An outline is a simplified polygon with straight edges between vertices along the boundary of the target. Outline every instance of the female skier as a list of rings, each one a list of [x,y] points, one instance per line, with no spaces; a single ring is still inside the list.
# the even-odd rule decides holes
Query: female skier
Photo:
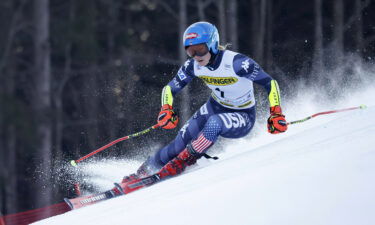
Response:
[[[133,183],[141,178],[157,172],[161,178],[180,174],[186,167],[195,163],[215,142],[219,136],[227,138],[240,138],[246,136],[251,130],[255,121],[255,100],[253,90],[253,83],[263,86],[267,90],[270,107],[270,115],[267,122],[268,131],[273,134],[287,131],[287,124],[280,106],[280,95],[277,82],[269,75],[252,59],[242,54],[227,50],[219,44],[219,35],[215,26],[207,22],[198,22],[189,26],[184,33],[183,42],[187,55],[190,57],[178,71],[177,75],[162,89],[162,107],[157,120],[159,126],[165,129],[172,129],[177,126],[178,118],[173,109],[173,97],[194,78],[201,78],[212,91],[210,98],[183,126],[174,140],[146,160],[135,174],[125,177],[123,183]]]

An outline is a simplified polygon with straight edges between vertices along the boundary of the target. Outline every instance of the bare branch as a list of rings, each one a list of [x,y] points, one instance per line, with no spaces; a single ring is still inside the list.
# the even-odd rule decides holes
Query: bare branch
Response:
[[[19,21],[22,11],[23,8],[26,2],[26,0],[22,0],[20,4],[13,15],[11,19],[11,24],[10,22],[9,29],[10,29],[8,35],[3,52],[3,54],[0,60],[0,74],[3,70],[7,62],[9,56],[10,50],[13,44],[14,37],[17,32],[25,27],[25,25],[24,24],[18,25],[17,24]]]
[[[161,5],[169,14],[171,14],[177,21],[178,19],[179,18],[177,13],[166,3],[164,1],[156,0],[156,4],[157,4]]]
[[[371,36],[367,38],[366,39],[364,45],[365,47],[369,45],[373,42],[375,41],[375,35]]]
[[[345,25],[344,28],[345,26],[344,30],[346,31],[351,28],[351,27],[355,21],[355,20],[359,18],[356,17],[356,14],[353,14],[349,19]],[[369,6],[370,2],[370,0],[365,0],[367,1],[363,2],[361,9],[361,11],[362,11]]]

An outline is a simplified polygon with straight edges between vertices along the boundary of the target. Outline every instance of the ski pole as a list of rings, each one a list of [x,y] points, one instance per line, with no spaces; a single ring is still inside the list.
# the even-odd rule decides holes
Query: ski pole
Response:
[[[156,124],[146,129],[136,133],[126,136],[119,138],[113,141],[86,155],[76,160],[72,160],[71,159],[70,164],[75,167],[77,166],[77,163],[79,163],[84,160],[114,145],[119,142],[135,137],[140,136],[149,132],[152,130],[157,128],[161,126],[158,124]]]
[[[303,119],[298,120],[289,122],[288,121],[287,125],[290,125],[304,122],[308,120],[317,116],[328,114],[336,113],[341,112],[353,110],[360,109],[365,109],[366,107],[366,105],[359,105],[361,106],[348,108],[342,109],[329,111],[321,112],[314,114]]]

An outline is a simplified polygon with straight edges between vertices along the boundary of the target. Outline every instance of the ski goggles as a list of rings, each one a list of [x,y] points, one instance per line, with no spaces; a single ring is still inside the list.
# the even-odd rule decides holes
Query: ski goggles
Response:
[[[208,49],[206,44],[198,44],[196,45],[192,45],[187,47],[186,50],[187,55],[192,58],[196,56],[202,57],[203,56],[207,54],[209,50]]]

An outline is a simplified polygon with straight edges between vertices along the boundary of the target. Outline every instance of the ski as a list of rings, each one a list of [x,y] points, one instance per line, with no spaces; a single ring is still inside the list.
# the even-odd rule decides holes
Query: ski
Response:
[[[128,194],[132,192],[140,189],[154,184],[162,180],[159,174],[158,173],[142,178],[123,183],[115,183],[115,188],[104,192],[92,195],[74,198],[73,199],[63,198],[66,203],[72,210],[84,207],[88,205],[91,205],[96,203],[102,201],[123,195]]]
[[[102,201],[116,197],[124,194],[123,190],[122,189],[119,185],[115,183],[115,188],[112,189],[104,192],[92,195],[87,196],[79,197],[72,199],[64,198],[64,200],[68,206],[72,209],[76,209],[89,205]]]
[[[117,184],[117,185],[121,187],[124,194],[128,194],[129,193],[140,189],[144,187],[150,186],[162,180],[159,174],[157,173],[140,179],[131,181],[129,182]]]
[[[121,195],[128,194],[139,189],[150,186],[162,180],[161,176],[156,172],[155,174],[142,178],[131,180],[127,182],[121,183],[115,183],[115,187],[111,190],[92,195],[74,198],[72,199],[64,198],[64,200],[72,210],[80,208],[100,202],[109,199],[117,197]]]

